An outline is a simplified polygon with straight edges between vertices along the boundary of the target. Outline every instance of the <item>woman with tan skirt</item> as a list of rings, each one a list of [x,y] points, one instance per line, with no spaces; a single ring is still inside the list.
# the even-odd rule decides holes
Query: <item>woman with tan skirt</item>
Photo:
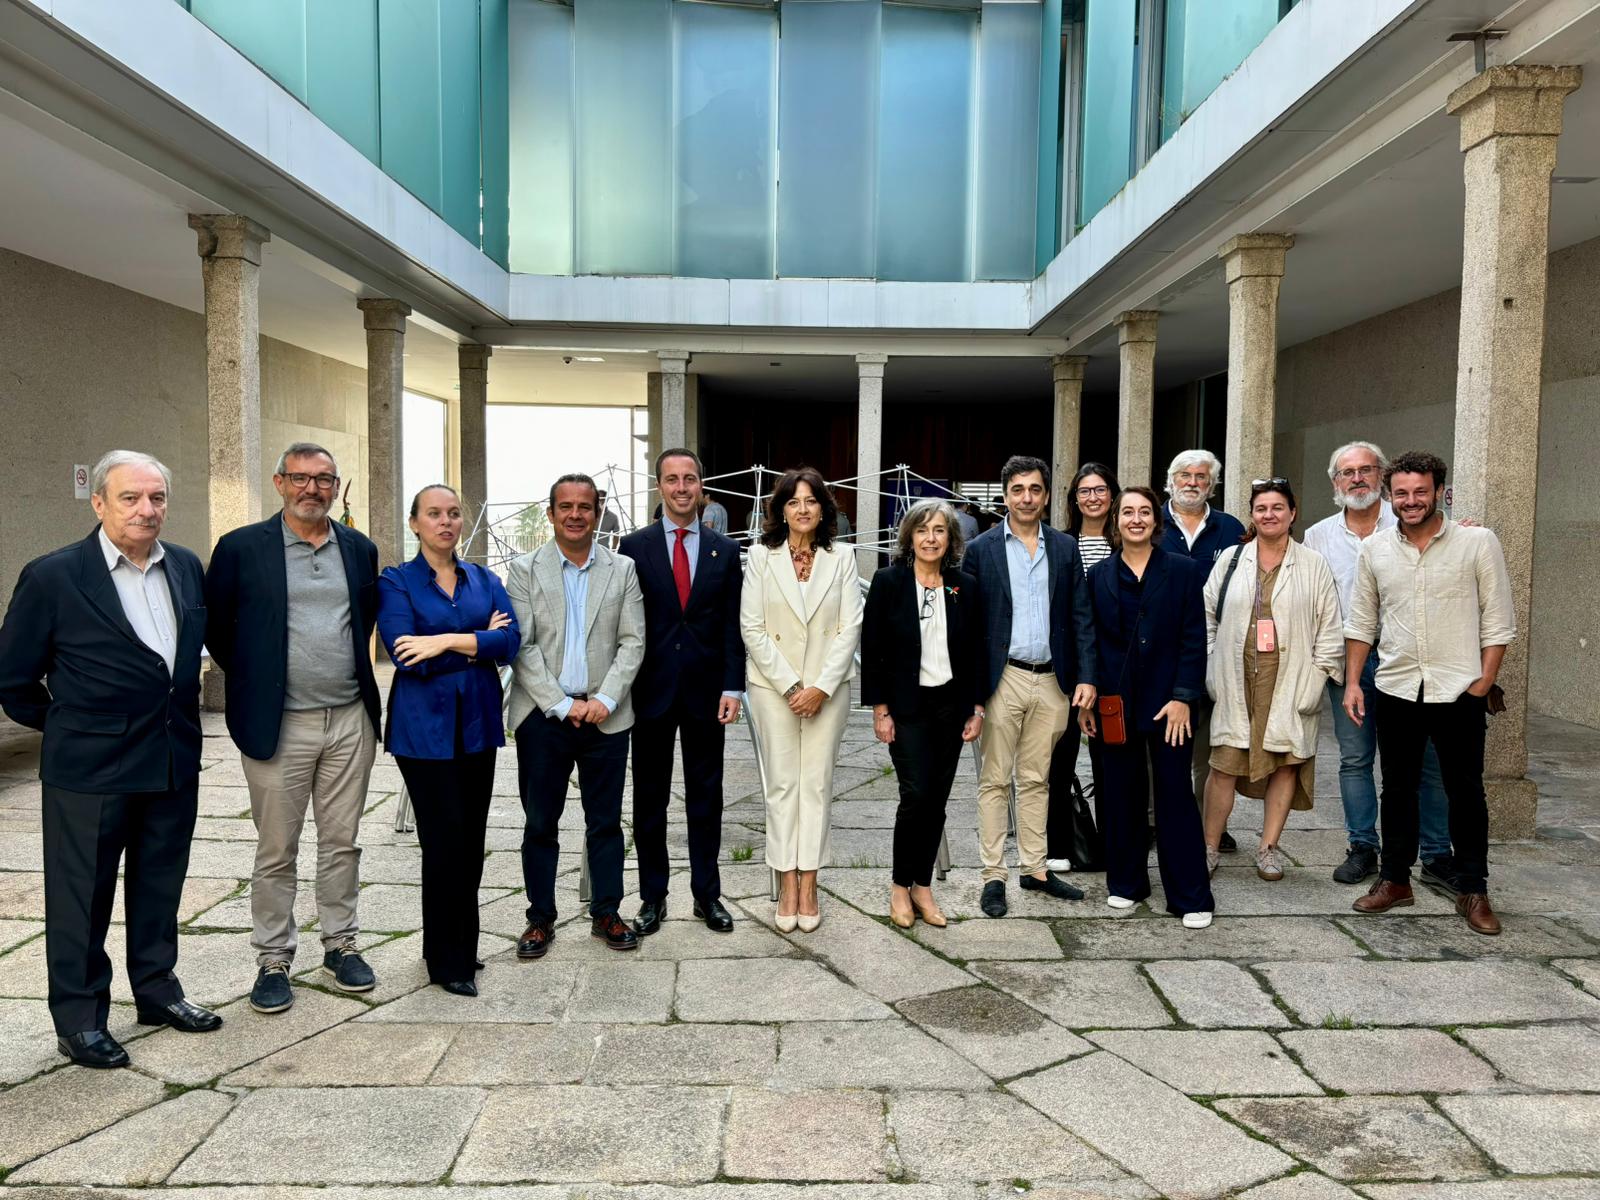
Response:
[[[1252,483],[1249,523],[1243,545],[1219,554],[1204,591],[1210,651],[1206,686],[1215,703],[1211,721],[1211,752],[1204,811],[1207,866],[1214,873],[1219,861],[1218,845],[1237,793],[1264,801],[1263,829],[1255,860],[1258,877],[1269,882],[1284,877],[1279,841],[1291,810],[1310,810],[1314,791],[1314,759],[1326,681],[1342,682],[1344,649],[1339,600],[1331,571],[1322,556],[1290,538],[1297,511],[1293,490],[1287,479],[1275,478]]]

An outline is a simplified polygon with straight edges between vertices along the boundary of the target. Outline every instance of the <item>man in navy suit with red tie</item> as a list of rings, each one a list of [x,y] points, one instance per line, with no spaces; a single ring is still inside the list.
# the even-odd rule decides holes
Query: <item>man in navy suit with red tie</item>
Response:
[[[633,731],[633,831],[639,866],[641,907],[633,928],[642,936],[657,932],[665,915],[669,872],[666,833],[674,744],[681,732],[694,915],[715,932],[731,932],[734,921],[723,905],[717,861],[720,847],[725,726],[738,717],[746,661],[738,623],[742,577],[737,543],[700,523],[702,464],[693,450],[669,447],[656,458],[655,471],[663,517],[622,539],[618,551],[634,560],[647,614],[645,657],[633,689],[636,720]]]

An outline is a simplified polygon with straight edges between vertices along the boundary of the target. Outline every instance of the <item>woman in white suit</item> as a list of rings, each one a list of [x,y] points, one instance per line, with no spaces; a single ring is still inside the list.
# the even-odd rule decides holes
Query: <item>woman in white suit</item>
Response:
[[[830,805],[834,768],[851,701],[849,688],[864,613],[854,552],[833,542],[837,507],[818,471],[803,466],[783,474],[772,493],[761,538],[749,551],[741,601],[741,632],[747,652],[747,699],[759,746],[767,817],[766,862],[781,875],[776,924],[781,931],[814,931],[820,923],[816,870],[830,859]]]

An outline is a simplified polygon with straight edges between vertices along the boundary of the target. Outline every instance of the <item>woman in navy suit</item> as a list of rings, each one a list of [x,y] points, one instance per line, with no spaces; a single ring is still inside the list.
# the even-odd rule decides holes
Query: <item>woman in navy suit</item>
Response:
[[[1100,806],[1106,848],[1108,905],[1126,910],[1149,896],[1147,803],[1153,774],[1158,864],[1168,912],[1181,917],[1186,928],[1200,929],[1210,925],[1214,906],[1206,864],[1203,832],[1191,789],[1192,705],[1205,695],[1206,624],[1201,595],[1205,577],[1197,564],[1158,547],[1163,521],[1161,501],[1150,488],[1125,488],[1115,501],[1112,537],[1116,553],[1089,570],[1089,581],[1100,666],[1101,702],[1120,698],[1125,739],[1119,745],[1102,738],[1101,760],[1106,791]],[[1080,710],[1080,725],[1090,737],[1105,735],[1094,709]]]
[[[421,542],[418,555],[408,563],[384,569],[379,581],[378,631],[397,669],[391,686],[385,744],[396,759],[413,805],[422,852],[423,954],[430,980],[455,995],[476,996],[478,895],[497,748],[504,745],[499,664],[512,662],[520,646],[520,633],[509,598],[499,578],[485,568],[455,557],[464,522],[458,494],[446,485],[425,487],[412,501],[409,526]]]
[[[894,826],[890,917],[898,927],[909,928],[917,916],[936,928],[947,924],[930,890],[949,793],[963,744],[981,735],[984,697],[980,680],[983,644],[976,603],[976,580],[957,569],[964,543],[953,507],[942,499],[916,503],[900,522],[895,563],[875,573],[865,605],[862,642],[861,702],[873,708],[875,736],[888,745],[901,793]]]

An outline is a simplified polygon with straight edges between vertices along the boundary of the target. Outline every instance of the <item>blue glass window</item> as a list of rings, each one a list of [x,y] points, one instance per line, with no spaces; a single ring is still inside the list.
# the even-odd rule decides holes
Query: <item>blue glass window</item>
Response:
[[[1164,142],[1208,95],[1248,56],[1280,19],[1280,0],[1232,0],[1220,5],[1211,0],[1166,0],[1160,122],[1160,138]]]
[[[1087,0],[1085,13],[1079,184],[1078,227],[1087,223],[1127,182],[1131,175],[1137,67],[1135,47],[1137,4],[1132,0]]]
[[[1032,279],[1034,274],[1039,124],[1039,89],[1041,54],[1041,6],[1033,3],[984,3],[979,40],[978,114],[973,274],[977,279]]]
[[[571,274],[573,269],[574,217],[573,10],[535,0],[513,0],[509,14],[509,86],[511,125],[510,170],[510,269],[531,274]]]

